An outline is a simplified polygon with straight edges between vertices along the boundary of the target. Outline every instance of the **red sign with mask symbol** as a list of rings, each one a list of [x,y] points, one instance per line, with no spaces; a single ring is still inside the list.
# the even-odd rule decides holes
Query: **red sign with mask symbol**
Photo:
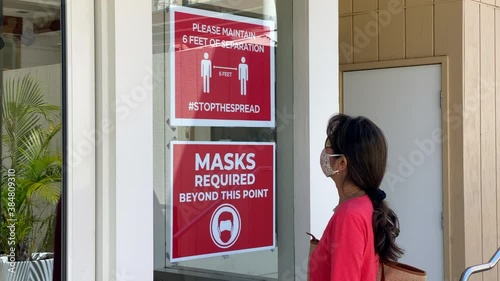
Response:
[[[186,142],[172,141],[171,146],[172,153],[171,162],[171,232],[170,261],[174,262],[206,257],[234,254],[275,248],[275,143],[203,142]]]

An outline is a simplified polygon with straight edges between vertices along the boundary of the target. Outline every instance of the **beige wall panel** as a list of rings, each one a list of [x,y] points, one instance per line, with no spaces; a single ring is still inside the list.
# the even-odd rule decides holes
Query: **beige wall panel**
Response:
[[[493,5],[496,5],[496,0],[481,0],[481,2]],[[485,275],[486,277],[486,274]]]
[[[426,57],[433,56],[434,47],[433,36],[434,38],[433,27],[433,9],[432,4],[428,6],[412,7],[406,9],[406,57],[411,58]]]
[[[434,1],[432,0],[406,0],[406,4],[407,6],[416,5],[420,5],[428,3],[432,3]]]
[[[379,0],[379,11],[384,11],[388,12],[392,15],[396,15],[402,13],[404,13],[405,0]]]
[[[434,30],[435,34],[435,56],[448,55],[460,55],[456,58],[460,60],[462,59],[460,44],[462,44],[462,29],[456,27],[460,27],[462,22],[462,2],[448,2],[446,3],[441,3],[435,4],[435,12],[434,16],[435,22]]]
[[[352,22],[352,16],[348,16],[339,18],[339,63],[344,64],[353,63],[353,56],[352,29],[353,31]]]
[[[464,223],[463,219],[464,209],[463,184],[463,141],[462,114],[462,96],[463,66],[462,62],[463,54],[463,34],[461,28],[456,28],[462,26],[462,2],[446,2],[435,4],[435,56],[441,56],[446,55],[449,59],[449,96],[449,108],[443,107],[444,113],[447,118],[445,119],[449,124],[448,138],[449,144],[449,170],[448,175],[451,191],[445,199],[450,201],[450,211],[451,215],[450,222],[449,244],[445,244],[445,264],[452,266],[446,268],[445,274],[449,280],[459,280],[461,274],[465,267],[464,257],[465,255]]]
[[[481,126],[481,178],[482,200],[482,236],[483,262],[488,262],[491,257],[497,249],[497,210],[496,187],[496,151],[495,88],[495,14],[494,7],[485,5],[481,5],[480,10],[480,30],[481,80],[480,88],[481,102],[480,110]],[[483,280],[498,280],[496,270],[490,270],[483,274]]]
[[[451,265],[450,271],[451,277],[445,281],[458,280],[466,266],[465,261],[465,246],[466,240],[464,231],[465,227],[464,215],[465,211],[464,194],[464,162],[463,153],[464,149],[463,126],[462,102],[463,90],[462,86],[464,81],[463,76],[462,53],[458,56],[450,56],[449,69],[450,69],[449,76],[450,83],[449,92],[449,102],[450,110],[447,116],[450,123],[449,134],[449,165],[449,181],[451,193],[449,195],[451,220],[450,239],[444,249],[450,254],[445,258]],[[447,245],[451,248],[446,249]]]
[[[352,12],[352,0],[339,0],[339,15],[341,16],[347,14],[351,14]]]
[[[379,36],[379,60],[384,60],[405,59],[405,31],[404,10],[401,5],[397,9],[387,3],[392,0],[381,0],[380,4],[381,4],[379,12],[379,27],[380,31]]]
[[[500,190],[500,179],[498,179],[500,176],[500,10],[496,8],[495,13],[495,34],[496,48],[495,52],[496,80],[496,88],[495,100],[496,108],[496,148],[497,146],[496,155],[497,163],[499,163],[496,168],[497,172],[497,184],[496,183],[497,190]],[[497,192],[497,205],[500,201],[500,192]],[[500,208],[497,207],[497,219],[500,218]],[[500,224],[499,222],[497,225],[497,233],[500,234]],[[497,239],[497,246],[500,246],[500,235]],[[497,273],[500,277],[500,266],[497,266]],[[500,4],[500,0],[498,3]]]
[[[353,16],[353,33],[354,51],[353,59],[354,63],[367,62],[372,62],[378,60],[378,37],[379,33],[378,29],[377,16],[376,14],[364,14],[362,15],[357,15]]]
[[[378,6],[378,0],[352,0],[353,2],[353,11],[354,13],[359,12],[373,11],[377,10]],[[341,1],[343,0],[338,0]]]
[[[482,227],[481,223],[482,219],[481,212],[482,208],[481,203],[481,142],[480,135],[481,131],[480,120],[480,65],[480,32],[479,5],[478,3],[466,0],[464,4],[464,38],[465,42],[464,47],[464,77],[466,78],[464,82],[464,133],[464,182],[465,214],[464,218],[465,224],[465,258],[467,266],[482,263]],[[481,275],[475,275],[469,280],[476,281],[483,280]]]

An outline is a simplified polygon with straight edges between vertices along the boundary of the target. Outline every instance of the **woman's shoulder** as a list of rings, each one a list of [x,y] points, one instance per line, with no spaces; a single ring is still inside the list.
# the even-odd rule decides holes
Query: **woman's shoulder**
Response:
[[[366,195],[360,197],[349,200],[338,206],[333,217],[338,216],[351,216],[361,218],[371,218],[373,214],[373,205],[370,198]]]

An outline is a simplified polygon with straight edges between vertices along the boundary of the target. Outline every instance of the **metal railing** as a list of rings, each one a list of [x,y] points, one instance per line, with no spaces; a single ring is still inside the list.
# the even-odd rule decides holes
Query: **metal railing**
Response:
[[[500,259],[500,248],[499,248],[494,255],[490,260],[488,263],[472,266],[467,268],[462,274],[460,281],[467,281],[470,277],[471,275],[489,270],[496,266]]]

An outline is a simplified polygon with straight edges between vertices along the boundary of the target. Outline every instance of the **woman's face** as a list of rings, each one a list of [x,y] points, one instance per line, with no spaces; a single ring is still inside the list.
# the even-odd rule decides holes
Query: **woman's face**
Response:
[[[343,156],[340,154],[335,154],[331,145],[329,138],[327,138],[325,142],[325,145],[320,157],[320,162],[322,170],[324,173],[326,177],[331,177],[334,175],[339,173],[339,170],[335,167],[338,166],[336,162],[340,156]]]

